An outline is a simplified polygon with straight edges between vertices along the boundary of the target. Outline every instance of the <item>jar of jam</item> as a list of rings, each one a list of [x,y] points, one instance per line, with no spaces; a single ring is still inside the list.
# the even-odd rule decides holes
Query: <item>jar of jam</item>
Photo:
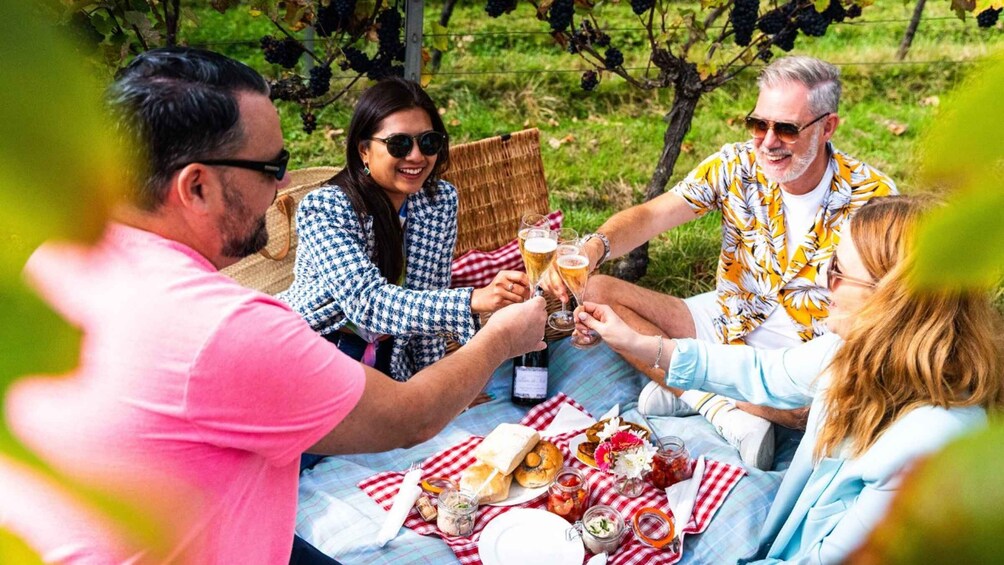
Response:
[[[439,494],[437,524],[441,532],[449,536],[469,536],[473,531],[478,509],[478,499],[472,492],[451,488],[447,488]]]
[[[664,489],[681,481],[691,478],[693,471],[689,454],[681,438],[673,436],[659,437],[662,447],[653,457],[651,470],[648,475],[649,482],[657,488]]]
[[[576,469],[569,467],[564,467],[558,474],[553,482],[549,487],[547,503],[547,510],[560,516],[572,523],[581,520],[588,505],[589,489],[583,473]]]

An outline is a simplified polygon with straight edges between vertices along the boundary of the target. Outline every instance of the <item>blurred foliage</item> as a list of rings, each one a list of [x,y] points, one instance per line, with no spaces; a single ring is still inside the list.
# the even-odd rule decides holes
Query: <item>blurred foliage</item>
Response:
[[[121,156],[108,132],[112,130],[101,110],[101,86],[79,58],[80,47],[56,32],[51,23],[39,14],[40,5],[26,2],[0,2],[0,20],[17,23],[0,36],[0,88],[4,93],[4,103],[0,107],[0,165],[5,173],[0,179],[0,305],[0,348],[0,400],[16,377],[28,373],[59,373],[71,370],[78,361],[79,333],[43,304],[22,280],[21,271],[30,253],[45,240],[56,239],[92,242],[101,234],[110,204],[121,195]],[[81,500],[112,517],[146,547],[158,548],[158,528],[148,521],[146,514],[103,496],[48,467],[11,435],[0,401],[0,450],[3,455],[19,460]],[[14,552],[23,551],[9,533],[0,533],[0,545]]]
[[[937,454],[921,462],[905,480],[885,519],[873,532],[865,546],[859,549],[848,561],[852,563],[872,565],[955,564],[1000,563],[1004,557],[1004,482],[1001,478],[1001,468],[1004,463],[1001,447],[1004,443],[1004,425],[997,422],[989,428],[956,441]]]
[[[1004,81],[1004,51],[972,75],[945,105],[947,109],[935,122],[922,148],[922,179],[932,188],[944,189],[950,196],[950,206],[932,215],[919,234],[918,283],[923,286],[988,286],[999,282],[1004,264],[1004,140],[1004,105],[1000,100],[1000,88]]]

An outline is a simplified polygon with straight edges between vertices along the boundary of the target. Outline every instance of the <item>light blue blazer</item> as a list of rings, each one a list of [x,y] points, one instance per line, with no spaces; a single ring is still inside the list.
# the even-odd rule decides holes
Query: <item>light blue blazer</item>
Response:
[[[759,549],[753,560],[759,563],[838,563],[861,544],[883,516],[899,487],[903,472],[919,457],[937,450],[957,436],[985,424],[987,415],[981,407],[943,408],[928,406],[912,410],[893,423],[864,454],[854,457],[841,453],[814,463],[812,455],[818,432],[825,418],[824,392],[830,374],[823,372],[842,341],[836,335],[827,334],[796,347],[778,350],[760,350],[745,346],[721,345],[695,340],[678,340],[667,375],[667,385],[687,390],[699,389],[782,409],[802,407],[811,402],[807,429],[779,489],[760,536]]]

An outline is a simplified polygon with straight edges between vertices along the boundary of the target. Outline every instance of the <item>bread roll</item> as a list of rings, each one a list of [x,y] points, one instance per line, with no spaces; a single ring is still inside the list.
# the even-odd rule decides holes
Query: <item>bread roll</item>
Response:
[[[462,472],[460,480],[460,488],[472,492],[477,492],[492,473],[496,473],[490,482],[484,486],[478,494],[479,505],[501,501],[507,499],[513,475],[505,475],[497,471],[492,467],[483,463],[477,463],[470,466]]]
[[[564,465],[564,457],[554,444],[545,440],[540,440],[524,458],[514,472],[514,478],[522,486],[526,488],[537,488],[550,484]]]
[[[536,430],[519,424],[502,423],[489,434],[473,452],[474,457],[479,461],[498,470],[505,475],[511,474],[524,458],[527,453],[536,445],[540,438]]]

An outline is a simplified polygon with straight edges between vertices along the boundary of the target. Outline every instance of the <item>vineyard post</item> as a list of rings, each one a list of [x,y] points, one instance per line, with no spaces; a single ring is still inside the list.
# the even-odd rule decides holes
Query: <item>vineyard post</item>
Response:
[[[421,82],[422,45],[423,11],[423,0],[406,0],[405,32],[405,46],[404,77],[409,80]]]

